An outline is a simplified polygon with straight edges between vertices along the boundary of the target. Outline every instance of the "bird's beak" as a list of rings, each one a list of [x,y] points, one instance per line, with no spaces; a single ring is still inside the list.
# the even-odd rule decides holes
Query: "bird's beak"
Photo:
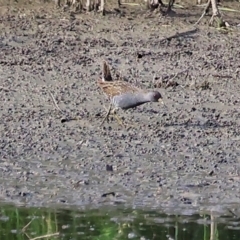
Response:
[[[165,104],[162,98],[159,98],[158,101],[159,102],[165,106]]]

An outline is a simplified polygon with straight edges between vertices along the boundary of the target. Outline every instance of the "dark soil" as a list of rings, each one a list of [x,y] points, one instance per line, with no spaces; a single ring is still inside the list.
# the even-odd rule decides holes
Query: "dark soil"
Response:
[[[139,6],[124,6],[118,11],[111,10],[103,17],[98,14],[90,13],[73,14],[68,10],[56,9],[50,4],[14,4],[10,6],[2,5],[0,21],[0,79],[1,113],[0,130],[1,134],[0,155],[1,200],[17,204],[36,205],[74,205],[80,206],[94,205],[123,204],[136,207],[162,208],[167,211],[194,212],[204,208],[221,212],[239,202],[240,194],[240,81],[239,13],[224,12],[224,18],[232,27],[231,31],[220,31],[207,25],[210,16],[206,16],[197,27],[192,27],[201,15],[202,8],[191,6],[184,9],[174,9],[174,15],[162,17],[156,12],[149,12]],[[118,111],[119,116],[134,127],[123,128],[113,119],[98,128],[105,114],[104,104],[108,108],[108,102],[95,83],[101,74],[102,62],[105,58],[109,63],[114,77],[121,76],[128,81],[144,88],[154,88],[159,90],[165,99],[166,107],[156,103],[149,103],[128,111]],[[63,122],[62,119],[70,119],[76,117],[80,120]],[[240,10],[240,3],[235,3],[234,8]],[[54,103],[53,97],[61,110],[60,112]]]

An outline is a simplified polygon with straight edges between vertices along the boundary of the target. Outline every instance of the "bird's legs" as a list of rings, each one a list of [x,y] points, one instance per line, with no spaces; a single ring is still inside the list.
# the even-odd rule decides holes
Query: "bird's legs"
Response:
[[[107,120],[111,112],[112,104],[110,104],[108,109],[106,109],[105,105],[104,107],[107,111],[107,113],[103,120],[99,126],[101,127],[106,120],[106,118]]]
[[[115,117],[118,122],[119,125],[124,126],[124,123],[123,122],[119,117],[116,112],[117,110],[115,107],[112,112],[113,116]]]
[[[113,115],[113,116],[117,121],[119,125],[124,126],[123,122],[119,117],[116,112],[117,110],[117,108],[114,108],[112,111],[112,105],[111,103],[108,109],[104,106],[105,110],[106,108],[107,113],[103,120],[99,126],[101,127],[106,120],[108,119],[109,115]]]
[[[116,112],[117,110],[117,108],[113,109],[112,113],[114,117],[115,117],[119,124],[120,125],[124,127],[134,127],[132,128],[137,127],[133,124],[130,124],[122,121],[119,117]]]
[[[100,125],[99,124],[100,128],[107,119],[108,121],[109,116],[111,115],[117,120],[118,124],[122,126],[123,127],[135,127],[135,125],[127,124],[124,123],[120,118],[116,112],[117,112],[117,108],[112,109],[112,105],[111,103],[108,109],[104,106],[104,107],[107,112],[107,113],[104,118]]]

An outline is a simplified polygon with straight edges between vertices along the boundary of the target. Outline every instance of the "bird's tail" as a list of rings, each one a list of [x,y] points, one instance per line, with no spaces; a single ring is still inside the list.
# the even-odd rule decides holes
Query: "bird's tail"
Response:
[[[105,61],[103,61],[103,65],[102,76],[102,81],[111,81],[113,80],[111,74],[110,68],[107,62]]]

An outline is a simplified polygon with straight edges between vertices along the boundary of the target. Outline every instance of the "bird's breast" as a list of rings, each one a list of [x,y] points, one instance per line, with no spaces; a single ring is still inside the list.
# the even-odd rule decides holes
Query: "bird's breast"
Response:
[[[132,108],[138,106],[147,102],[142,95],[135,94],[129,93],[125,93],[125,94],[114,96],[112,99],[112,103],[113,103],[115,107],[119,108],[126,109]]]

